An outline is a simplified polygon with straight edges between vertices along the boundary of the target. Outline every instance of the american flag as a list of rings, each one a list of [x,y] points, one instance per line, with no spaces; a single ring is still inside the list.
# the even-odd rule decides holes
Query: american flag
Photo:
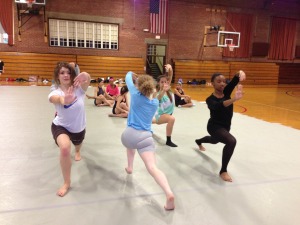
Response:
[[[150,0],[150,32],[153,33],[159,34],[163,34],[167,33],[167,26],[168,4],[168,0]]]

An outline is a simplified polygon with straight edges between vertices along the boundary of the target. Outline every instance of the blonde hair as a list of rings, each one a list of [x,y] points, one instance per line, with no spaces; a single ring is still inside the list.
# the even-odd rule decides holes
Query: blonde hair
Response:
[[[151,76],[147,75],[142,75],[138,77],[137,82],[137,87],[138,89],[141,93],[142,94],[147,97],[150,97],[153,92],[155,87],[154,80]]]

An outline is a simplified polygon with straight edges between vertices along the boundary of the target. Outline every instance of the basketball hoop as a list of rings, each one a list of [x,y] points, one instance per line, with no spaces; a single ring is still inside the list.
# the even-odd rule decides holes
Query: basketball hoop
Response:
[[[230,52],[231,50],[231,53],[234,49],[234,44],[227,44],[227,45],[229,49]]]
[[[26,0],[26,1],[28,8],[32,8],[32,6],[35,1],[33,0]]]

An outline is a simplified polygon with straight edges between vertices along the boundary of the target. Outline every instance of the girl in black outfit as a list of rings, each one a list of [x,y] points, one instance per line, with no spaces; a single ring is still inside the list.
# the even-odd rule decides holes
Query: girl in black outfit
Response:
[[[190,96],[187,95],[186,96],[182,87],[182,83],[180,82],[178,82],[175,89],[174,90],[175,106],[180,108],[181,107],[191,107],[195,104],[193,104]]]
[[[237,90],[233,98],[230,97],[233,90],[237,84],[241,81],[245,80],[246,76],[243,71],[239,71],[227,85],[225,77],[221,73],[216,73],[212,75],[211,82],[214,88],[214,92],[205,100],[210,111],[210,118],[207,125],[207,130],[210,136],[206,136],[200,139],[195,140],[201,151],[205,150],[201,143],[208,143],[215,144],[219,142],[226,144],[223,149],[222,166],[219,174],[221,178],[225,181],[232,182],[232,179],[227,172],[227,167],[236,145],[236,138],[229,133],[231,124],[231,120],[233,115],[233,103],[243,97],[242,89],[242,85],[238,85]]]
[[[127,85],[124,85],[121,89],[120,94],[116,99],[114,105],[113,104],[112,114],[109,114],[110,117],[116,117],[127,118],[129,111],[129,107],[127,98],[127,94],[129,90],[128,89]]]

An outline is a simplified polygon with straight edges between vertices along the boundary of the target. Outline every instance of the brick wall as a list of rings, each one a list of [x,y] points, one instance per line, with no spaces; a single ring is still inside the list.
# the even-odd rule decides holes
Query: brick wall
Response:
[[[271,17],[277,13],[263,9],[258,10],[243,8],[213,7],[209,5],[200,4],[195,1],[190,1],[170,0],[169,31],[167,35],[161,35],[161,40],[155,40],[155,35],[143,32],[143,28],[149,28],[149,0],[136,1],[130,0],[103,0],[99,1],[91,0],[80,1],[72,0],[64,0],[62,4],[60,0],[47,1],[46,14],[49,17],[66,19],[71,18],[79,20],[120,23],[119,42],[119,50],[115,51],[86,49],[80,49],[49,47],[48,43],[44,42],[44,20],[43,15],[33,16],[22,28],[22,41],[18,41],[18,23],[16,9],[15,12],[15,45],[12,47],[1,44],[0,51],[30,52],[45,53],[88,55],[141,57],[146,58],[146,52],[147,42],[156,43],[167,43],[167,61],[173,58],[179,59],[208,60],[222,60],[222,56],[219,48],[215,47],[205,48],[205,52],[201,50],[204,33],[204,26],[207,26],[216,24],[225,25],[225,15],[221,13],[213,13],[206,8],[212,8],[235,12],[246,13],[251,13],[255,15],[255,27],[253,37],[253,41],[258,42],[268,42]],[[300,45],[300,25],[298,25],[297,32],[297,45]],[[278,16],[284,16],[291,17],[288,13],[281,12]],[[266,61],[267,59],[260,59],[258,61]]]

